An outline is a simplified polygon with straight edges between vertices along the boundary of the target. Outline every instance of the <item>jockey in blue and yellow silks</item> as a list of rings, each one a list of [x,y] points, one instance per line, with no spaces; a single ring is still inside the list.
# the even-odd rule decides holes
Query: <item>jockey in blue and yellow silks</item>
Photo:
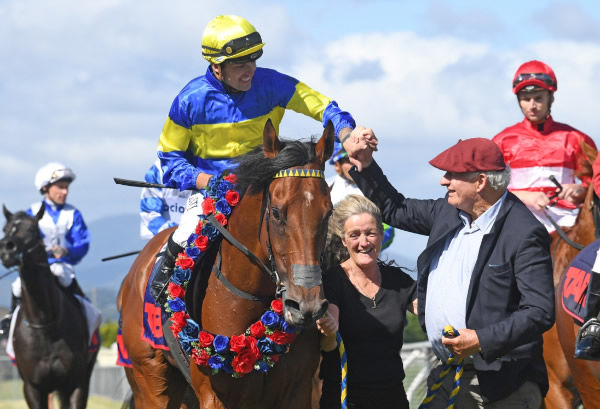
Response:
[[[164,183],[170,186],[175,186],[182,190],[195,187],[198,174],[202,172],[208,174],[217,175],[233,167],[232,159],[246,153],[263,142],[263,131],[266,121],[270,118],[277,132],[286,109],[292,109],[322,122],[324,127],[330,120],[334,124],[336,136],[342,128],[354,128],[355,124],[351,115],[339,108],[336,102],[313,90],[302,82],[271,69],[257,68],[252,79],[252,85],[248,91],[236,93],[228,93],[225,85],[215,78],[209,66],[206,74],[193,80],[187,84],[174,101],[160,137],[158,156],[165,168]]]
[[[319,120],[325,127],[330,120],[334,126],[336,137],[342,139],[350,135],[355,126],[353,116],[339,108],[336,102],[312,89],[305,84],[291,77],[270,69],[256,67],[256,60],[262,55],[264,44],[259,33],[247,20],[237,16],[229,15],[217,17],[210,21],[203,34],[202,43],[203,56],[210,64],[205,74],[189,82],[174,100],[159,140],[158,153],[164,173],[163,184],[183,189],[203,189],[211,177],[234,167],[233,159],[262,144],[264,125],[269,118],[277,131],[287,108]],[[182,249],[197,223],[203,197],[201,192],[190,197],[178,228],[171,236],[160,268],[153,280],[150,291],[160,305],[164,303],[164,290],[172,271],[176,256]]]

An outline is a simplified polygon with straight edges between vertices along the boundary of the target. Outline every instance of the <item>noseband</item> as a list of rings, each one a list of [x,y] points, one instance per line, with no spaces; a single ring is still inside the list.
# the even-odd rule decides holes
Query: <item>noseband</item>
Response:
[[[285,286],[281,281],[276,265],[272,249],[268,222],[270,215],[269,209],[271,200],[269,191],[270,183],[266,187],[263,196],[261,207],[261,213],[258,236],[260,241],[261,224],[266,220],[267,242],[266,241],[268,259],[271,267],[266,266],[260,258],[253,253],[220,224],[213,214],[208,217],[208,221],[221,233],[226,240],[244,254],[264,271],[276,286],[276,297],[280,297],[286,290]],[[219,251],[218,259],[212,270],[220,281],[233,293],[245,299],[253,301],[268,301],[272,299],[271,297],[264,297],[251,294],[239,289],[229,282],[220,269],[221,256]],[[325,179],[324,172],[319,169],[313,169],[302,168],[298,169],[285,169],[280,171],[273,176],[274,179],[293,177],[312,178],[316,178]]]

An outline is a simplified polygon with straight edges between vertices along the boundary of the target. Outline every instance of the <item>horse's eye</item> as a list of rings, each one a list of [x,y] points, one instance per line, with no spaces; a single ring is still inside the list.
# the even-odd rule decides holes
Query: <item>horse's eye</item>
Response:
[[[280,214],[279,209],[278,209],[274,207],[271,210],[272,214],[274,219],[280,222],[281,221],[281,217]]]

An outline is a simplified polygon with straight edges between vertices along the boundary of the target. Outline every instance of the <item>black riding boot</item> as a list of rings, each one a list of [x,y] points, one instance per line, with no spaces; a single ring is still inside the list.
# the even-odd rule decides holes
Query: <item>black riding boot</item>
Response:
[[[166,248],[162,256],[161,264],[152,281],[150,289],[150,293],[155,299],[157,303],[161,305],[166,302],[166,289],[173,271],[176,259],[179,252],[183,251],[183,247],[174,242],[171,235],[168,240]]]
[[[576,339],[574,357],[580,359],[600,361],[600,274],[592,271],[589,286],[590,287],[587,296],[587,310],[584,324],[579,331]]]

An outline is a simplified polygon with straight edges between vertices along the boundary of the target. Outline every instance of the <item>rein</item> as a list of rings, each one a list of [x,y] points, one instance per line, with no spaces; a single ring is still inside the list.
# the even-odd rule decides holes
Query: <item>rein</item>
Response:
[[[226,229],[217,220],[214,215],[208,216],[207,221],[221,233],[226,240],[245,255],[265,272],[276,286],[276,297],[281,297],[286,290],[285,285],[282,284],[279,274],[277,270],[270,240],[269,225],[270,212],[269,211],[270,200],[269,183],[263,193],[261,208],[261,212],[258,236],[260,241],[260,232],[263,221],[266,220],[267,242],[266,242],[268,257],[271,267],[266,266],[263,261],[238,240]],[[219,252],[217,261],[212,270],[215,275],[231,292],[240,297],[252,301],[268,301],[272,298],[253,295],[237,288],[225,277],[220,268],[221,256]],[[292,177],[315,178],[319,178],[324,179],[324,171],[317,169],[299,168],[301,169],[285,169],[278,172],[273,176],[273,179]]]

